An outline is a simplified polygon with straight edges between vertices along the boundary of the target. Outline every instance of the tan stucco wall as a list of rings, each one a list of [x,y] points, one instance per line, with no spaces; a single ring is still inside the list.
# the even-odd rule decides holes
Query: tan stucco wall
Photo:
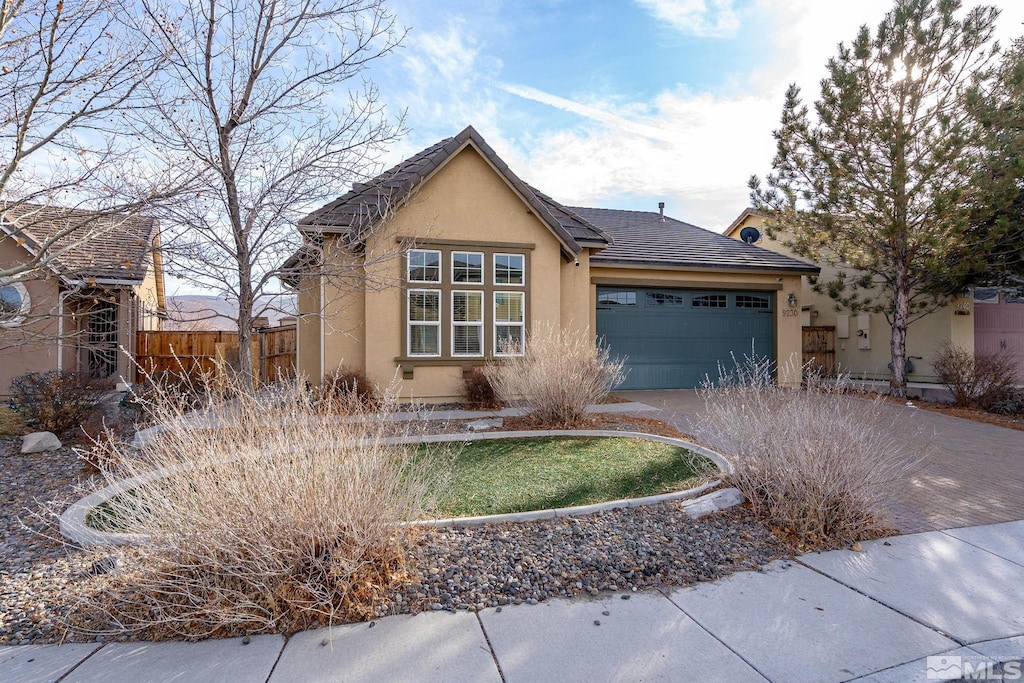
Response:
[[[141,305],[145,304],[151,311],[156,311],[159,305],[157,280],[158,274],[154,266],[152,254],[148,254],[146,258],[147,272],[141,284],[135,288],[135,293],[138,300],[138,309],[137,314],[138,318],[137,329],[142,330],[161,330],[161,322],[156,315],[146,315]]]
[[[11,328],[0,327],[0,396],[8,397],[10,381],[14,378],[28,372],[43,372],[57,369],[57,342],[58,320],[56,316],[58,297],[58,286],[56,278],[47,280],[30,280],[23,282],[31,300],[31,306],[24,325]],[[8,237],[0,240],[0,269],[24,262],[27,252]],[[65,368],[74,369],[74,353],[66,350],[64,354]]]
[[[309,381],[318,382],[322,374],[321,355],[322,322],[320,300],[320,278],[315,276],[302,277],[297,288],[297,309],[299,313],[296,318],[297,334],[297,357],[296,362],[298,374]]]
[[[379,255],[395,250],[396,238],[412,236],[422,239],[484,242],[495,247],[504,244],[533,244],[527,260],[526,309],[527,329],[542,322],[560,322],[564,310],[574,321],[578,316],[570,306],[562,306],[562,281],[572,285],[572,295],[578,297],[587,284],[585,267],[563,262],[557,239],[504,180],[474,148],[469,147],[455,156],[418,190],[384,230],[368,240],[368,251]],[[365,297],[365,366],[367,374],[376,382],[384,384],[391,382],[400,368],[397,358],[405,355],[402,346],[402,284],[404,263],[397,253],[394,258],[383,259],[369,269],[368,277],[376,286],[367,287]],[[463,390],[461,364],[444,367],[420,366],[414,368],[413,378],[402,380],[401,396],[408,399],[456,400],[461,398]],[[354,343],[328,337],[326,346],[329,359],[341,357],[345,346],[352,348]],[[449,304],[444,302],[442,318],[447,325]],[[355,311],[349,319],[353,328],[357,327],[358,320]],[[490,324],[490,303],[484,324]],[[450,264],[446,263],[444,277],[447,281]],[[487,263],[486,278],[493,276]],[[395,286],[379,286],[390,281]]]
[[[351,258],[339,259],[325,273],[323,280],[324,300],[323,332],[325,341],[324,352],[324,373],[328,375],[343,366],[351,370],[365,371],[365,342],[366,338],[365,321],[366,297],[364,293],[361,275],[362,270]],[[340,248],[336,249],[332,238],[326,238],[324,252],[341,254]]]
[[[589,277],[590,267],[590,250],[584,249],[575,262],[561,262],[560,289],[560,316],[563,327],[570,326],[584,333],[594,329],[595,322],[591,319],[595,311],[591,294],[592,290]]]
[[[849,374],[854,378],[889,380],[891,328],[882,314],[869,314],[867,334],[870,349],[858,349],[858,316],[846,311],[835,311],[836,302],[827,296],[813,291],[808,279],[804,276],[800,293],[801,307],[810,306],[809,321],[812,326],[836,326],[840,315],[847,315],[849,323],[849,338],[836,338],[836,358],[840,371]],[[952,343],[974,352],[973,301],[964,297],[912,323],[908,330],[906,350],[914,365],[914,371],[907,378],[915,382],[937,382],[931,362],[944,344]],[[764,236],[758,246],[783,254],[796,255],[784,243],[787,239],[787,234],[778,234],[775,239]],[[763,227],[763,217],[749,214],[728,233],[738,239],[739,230],[746,226]],[[834,278],[838,270],[822,263],[822,270],[819,280],[825,282]],[[966,311],[967,315],[955,314],[955,310]]]
[[[601,284],[615,284],[639,286],[678,286],[688,288],[713,288],[717,287],[768,291],[775,294],[775,345],[776,359],[779,369],[778,382],[785,386],[799,386],[801,379],[801,354],[802,340],[799,314],[800,304],[795,308],[790,308],[786,300],[790,292],[797,293],[798,299],[803,297],[800,292],[800,276],[762,273],[648,269],[644,268],[614,268],[593,266],[590,271],[591,280]],[[596,283],[593,296],[596,300]]]

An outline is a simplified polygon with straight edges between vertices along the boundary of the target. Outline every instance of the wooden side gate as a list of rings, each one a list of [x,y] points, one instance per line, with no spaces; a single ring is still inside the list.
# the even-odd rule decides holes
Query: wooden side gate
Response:
[[[802,328],[802,361],[805,367],[814,368],[824,376],[835,376],[837,370],[836,355],[836,331],[834,326],[811,326]]]
[[[294,377],[297,355],[297,334],[295,325],[290,325],[264,329],[259,332],[259,369],[261,381],[265,383],[271,383],[287,377]]]

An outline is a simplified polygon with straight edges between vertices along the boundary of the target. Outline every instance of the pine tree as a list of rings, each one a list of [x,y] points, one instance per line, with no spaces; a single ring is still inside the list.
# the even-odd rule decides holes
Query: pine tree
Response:
[[[973,105],[993,82],[997,52],[992,36],[998,10],[981,6],[962,13],[959,0],[899,0],[874,31],[863,25],[851,45],[839,44],[837,55],[828,61],[820,96],[811,109],[803,103],[798,86],[789,86],[777,138],[777,154],[764,184],[755,176],[750,183],[754,205],[767,214],[767,233],[786,232],[796,253],[841,268],[838,278],[813,283],[817,291],[828,294],[841,310],[882,313],[891,327],[891,391],[895,396],[906,397],[906,336],[910,323],[951,301],[986,265],[986,256],[996,240],[972,220],[972,205],[978,197],[984,132]]]

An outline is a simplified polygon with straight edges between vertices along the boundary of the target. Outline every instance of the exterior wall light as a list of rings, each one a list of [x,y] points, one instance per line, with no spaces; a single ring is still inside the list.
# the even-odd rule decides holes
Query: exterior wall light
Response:
[[[792,292],[788,294],[787,301],[789,308],[795,308],[798,303],[797,295]]]

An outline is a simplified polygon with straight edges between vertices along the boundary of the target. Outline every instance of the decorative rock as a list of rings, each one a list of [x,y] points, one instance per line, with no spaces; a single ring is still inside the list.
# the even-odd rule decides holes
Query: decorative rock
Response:
[[[692,519],[697,519],[705,515],[730,508],[742,503],[745,499],[738,489],[732,488],[725,488],[683,503],[683,508]]]
[[[22,442],[21,453],[26,454],[47,452],[56,450],[62,448],[62,443],[56,435],[50,432],[36,432],[22,436]]]
[[[503,425],[503,418],[490,418],[488,419],[482,419],[466,423],[466,428],[471,431],[476,432],[482,432],[491,429],[500,429]]]

